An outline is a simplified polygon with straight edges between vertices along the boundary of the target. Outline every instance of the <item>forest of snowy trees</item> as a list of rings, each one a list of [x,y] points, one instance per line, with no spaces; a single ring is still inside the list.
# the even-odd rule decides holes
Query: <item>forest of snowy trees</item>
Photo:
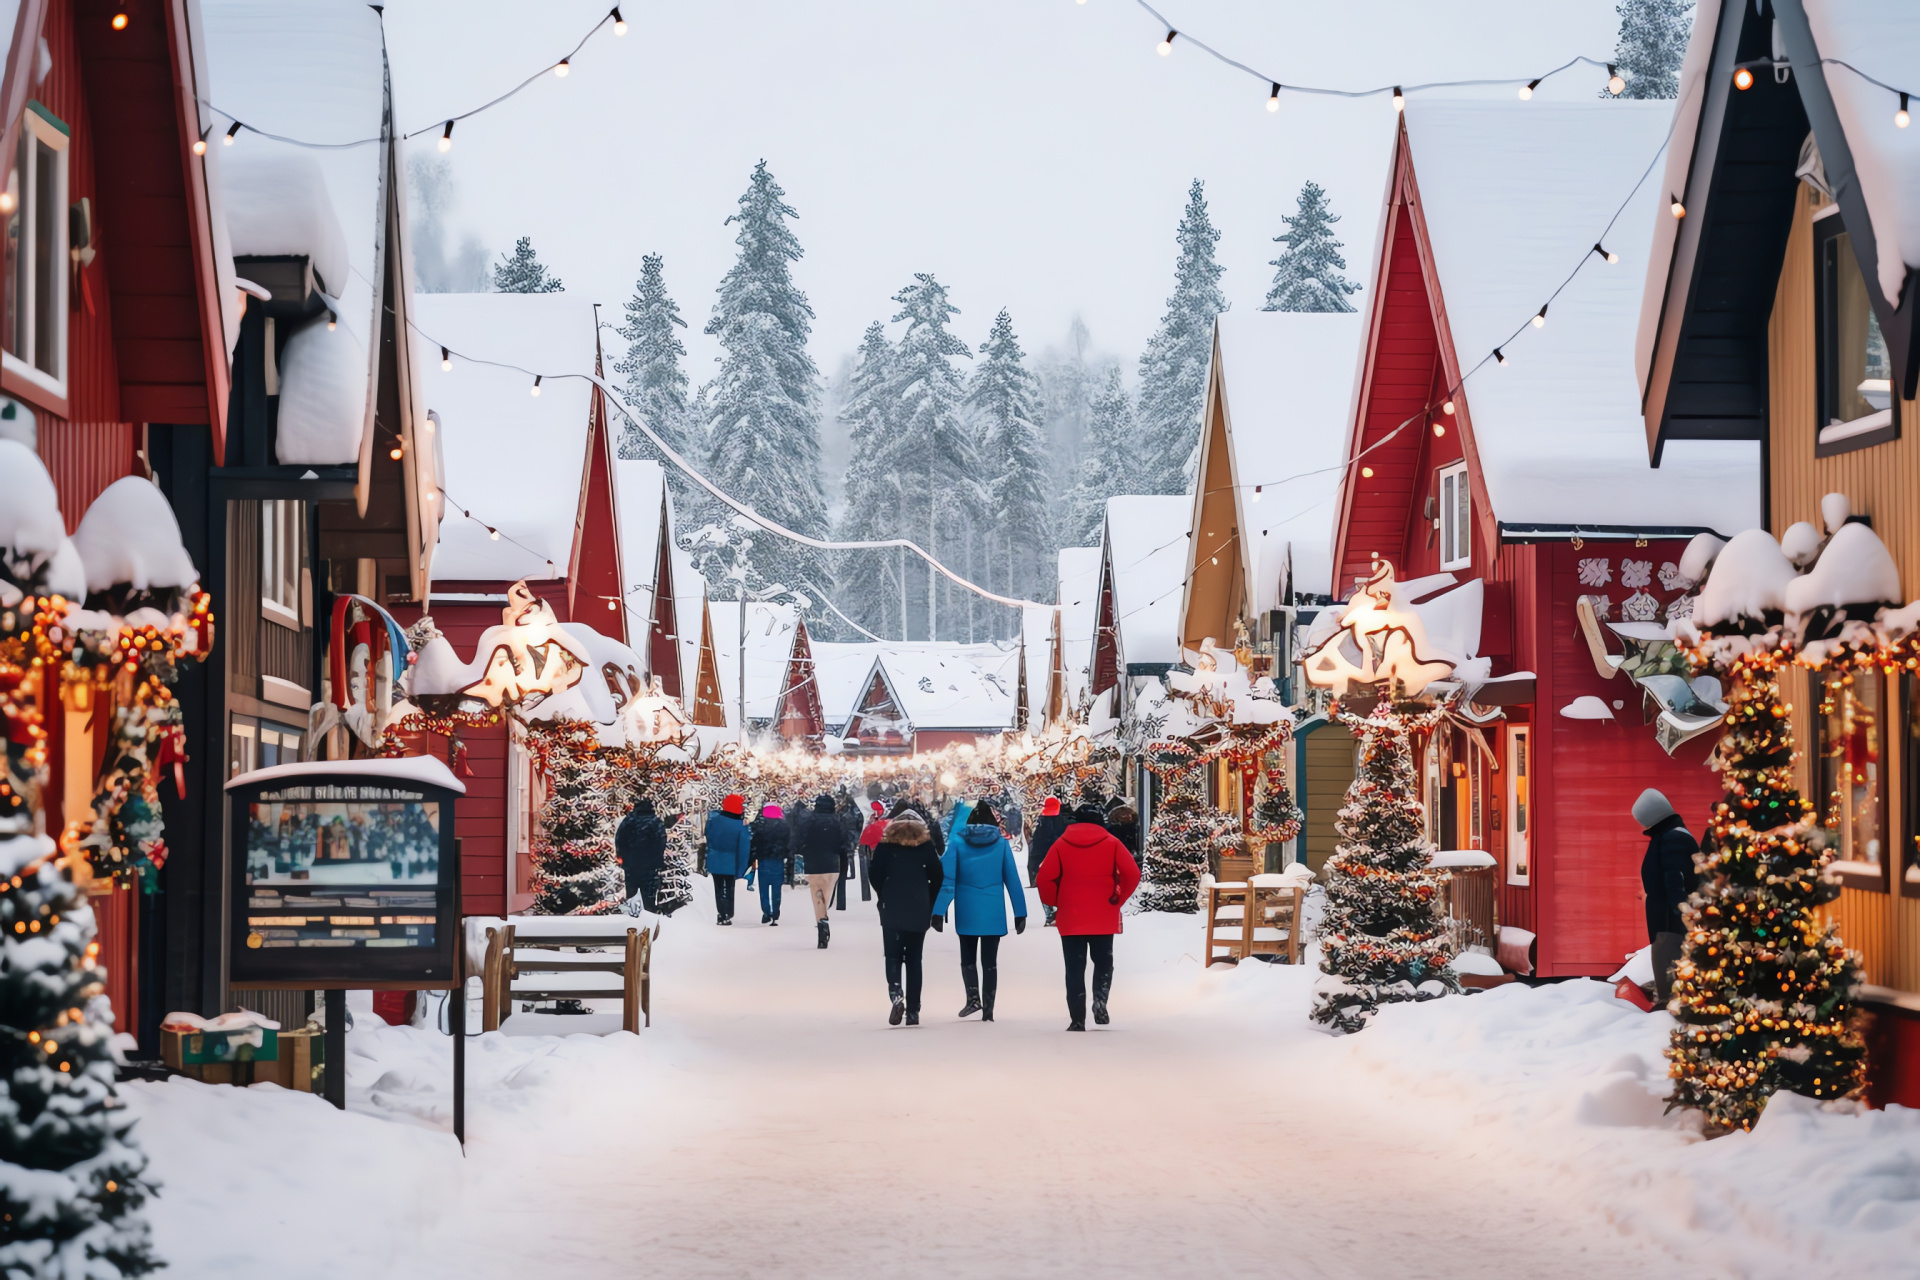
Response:
[[[660,254],[648,254],[616,333],[627,345],[612,363],[635,415],[717,486],[762,515],[809,536],[849,542],[909,538],[972,581],[1005,596],[1051,602],[1058,548],[1098,543],[1107,498],[1119,494],[1175,494],[1191,488],[1215,317],[1228,307],[1204,183],[1194,179],[1174,234],[1172,284],[1160,320],[1128,379],[1123,362],[1094,356],[1087,327],[1076,318],[1063,340],[1036,350],[1007,309],[999,309],[977,350],[955,333],[951,283],[922,272],[901,283],[835,375],[824,379],[809,350],[814,312],[791,272],[804,253],[785,194],[765,160],[756,165],[731,217],[737,251],[703,327],[721,349],[712,378],[699,383],[687,373],[683,318]],[[681,533],[718,600],[744,592],[832,605],[811,610],[809,625],[824,639],[857,639],[857,628],[888,639],[1010,639],[1018,624],[1016,611],[981,600],[903,550],[815,551],[751,527],[668,464]],[[1330,193],[1308,180],[1280,224],[1265,311],[1352,312],[1362,285],[1349,277]],[[422,289],[552,292],[564,287],[524,236],[489,266],[477,242],[446,243],[437,215],[453,198],[445,161],[423,160],[410,173],[417,205],[428,214],[416,257]],[[1618,57],[1630,98],[1673,97],[1692,7],[1683,0],[1621,0]],[[629,421],[619,442],[623,458],[659,457],[651,438]],[[835,454],[837,478],[825,474],[824,451]]]

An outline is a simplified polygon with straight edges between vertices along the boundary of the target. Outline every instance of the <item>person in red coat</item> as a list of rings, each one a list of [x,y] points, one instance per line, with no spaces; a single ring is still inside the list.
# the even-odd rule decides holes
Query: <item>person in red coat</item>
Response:
[[[1051,908],[1062,943],[1071,1031],[1084,1031],[1087,999],[1086,963],[1090,954],[1093,960],[1093,1012],[1095,1021],[1103,1026],[1110,1021],[1107,1005],[1113,974],[1113,936],[1122,930],[1121,907],[1140,885],[1140,869],[1128,849],[1105,829],[1099,808],[1084,805],[1044,857],[1035,880],[1042,903]]]

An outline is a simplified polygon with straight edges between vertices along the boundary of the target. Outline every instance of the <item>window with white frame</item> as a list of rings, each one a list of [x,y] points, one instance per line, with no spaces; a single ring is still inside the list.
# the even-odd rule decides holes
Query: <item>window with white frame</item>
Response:
[[[1438,474],[1439,492],[1438,527],[1442,570],[1467,568],[1471,560],[1471,528],[1470,489],[1466,464],[1462,462],[1441,469]]]
[[[36,103],[30,102],[22,118],[19,143],[0,201],[0,212],[6,216],[4,308],[0,308],[0,349],[7,368],[59,395],[65,395],[68,231],[68,130]]]
[[[264,500],[260,503],[262,516],[262,537],[260,550],[262,611],[268,618],[287,626],[297,628],[301,625],[300,606],[301,571],[303,558],[303,502],[291,500]]]
[[[1505,769],[1507,780],[1507,827],[1506,838],[1507,884],[1518,886],[1530,884],[1532,817],[1531,792],[1531,726],[1512,725],[1508,727],[1507,759]]]

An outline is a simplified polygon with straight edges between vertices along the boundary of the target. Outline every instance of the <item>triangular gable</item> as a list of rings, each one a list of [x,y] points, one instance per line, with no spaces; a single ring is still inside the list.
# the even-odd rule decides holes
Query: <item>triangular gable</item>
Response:
[[[819,745],[825,735],[825,716],[810,641],[802,616],[797,621],[784,684],[774,716],[775,731],[785,740]]]
[[[711,616],[707,601],[703,593],[700,611],[700,624],[701,630],[692,723],[698,726],[724,728],[727,723],[717,672],[718,667],[713,635]]]
[[[588,433],[568,571],[568,599],[571,620],[584,622],[625,644],[629,641],[619,543],[619,517],[614,476],[614,452],[604,394],[596,383],[591,390]],[[601,358],[596,335],[595,373],[601,372]]]
[[[1187,543],[1187,565],[1179,634],[1185,647],[1198,647],[1204,637],[1229,635],[1222,627],[1241,613],[1245,595],[1243,585],[1248,573],[1242,558],[1247,539],[1235,535],[1223,548],[1215,545],[1219,540],[1190,536]],[[1200,458],[1190,531],[1239,528],[1232,452],[1227,436],[1224,381],[1218,326],[1216,322],[1204,402]]]
[[[855,740],[862,751],[901,751],[909,748],[912,727],[905,714],[903,702],[895,693],[882,661],[877,657],[843,734],[846,738]]]
[[[1050,726],[1060,721],[1065,710],[1065,672],[1062,609],[1057,606],[1052,610],[1051,627],[1050,660],[1045,703],[1045,723]]]
[[[677,699],[681,697],[683,687],[667,504],[663,493],[658,524],[658,548],[652,596],[653,605],[649,628],[648,653],[651,673],[660,679],[663,692]]]
[[[1115,616],[1111,539],[1103,540],[1099,595],[1096,608],[1092,658],[1090,666],[1090,692],[1097,697],[1118,684],[1119,661],[1119,631]]]

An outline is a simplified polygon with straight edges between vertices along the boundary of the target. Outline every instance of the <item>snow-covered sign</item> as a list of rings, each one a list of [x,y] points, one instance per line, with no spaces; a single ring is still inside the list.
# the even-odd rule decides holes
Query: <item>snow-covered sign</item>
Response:
[[[1339,615],[1338,628],[1303,653],[1302,666],[1307,683],[1342,696],[1383,692],[1397,699],[1418,697],[1429,684],[1452,675],[1456,663],[1443,657],[1429,644],[1422,616],[1402,599],[1403,589],[1395,582],[1392,564],[1376,560],[1372,574]]]
[[[452,695],[479,702],[492,709],[526,705],[569,689],[579,682],[592,659],[585,645],[559,623],[549,603],[536,597],[522,580],[510,587],[502,623],[481,633],[472,663],[461,664],[443,637],[428,643],[415,665],[408,693],[415,700]]]

